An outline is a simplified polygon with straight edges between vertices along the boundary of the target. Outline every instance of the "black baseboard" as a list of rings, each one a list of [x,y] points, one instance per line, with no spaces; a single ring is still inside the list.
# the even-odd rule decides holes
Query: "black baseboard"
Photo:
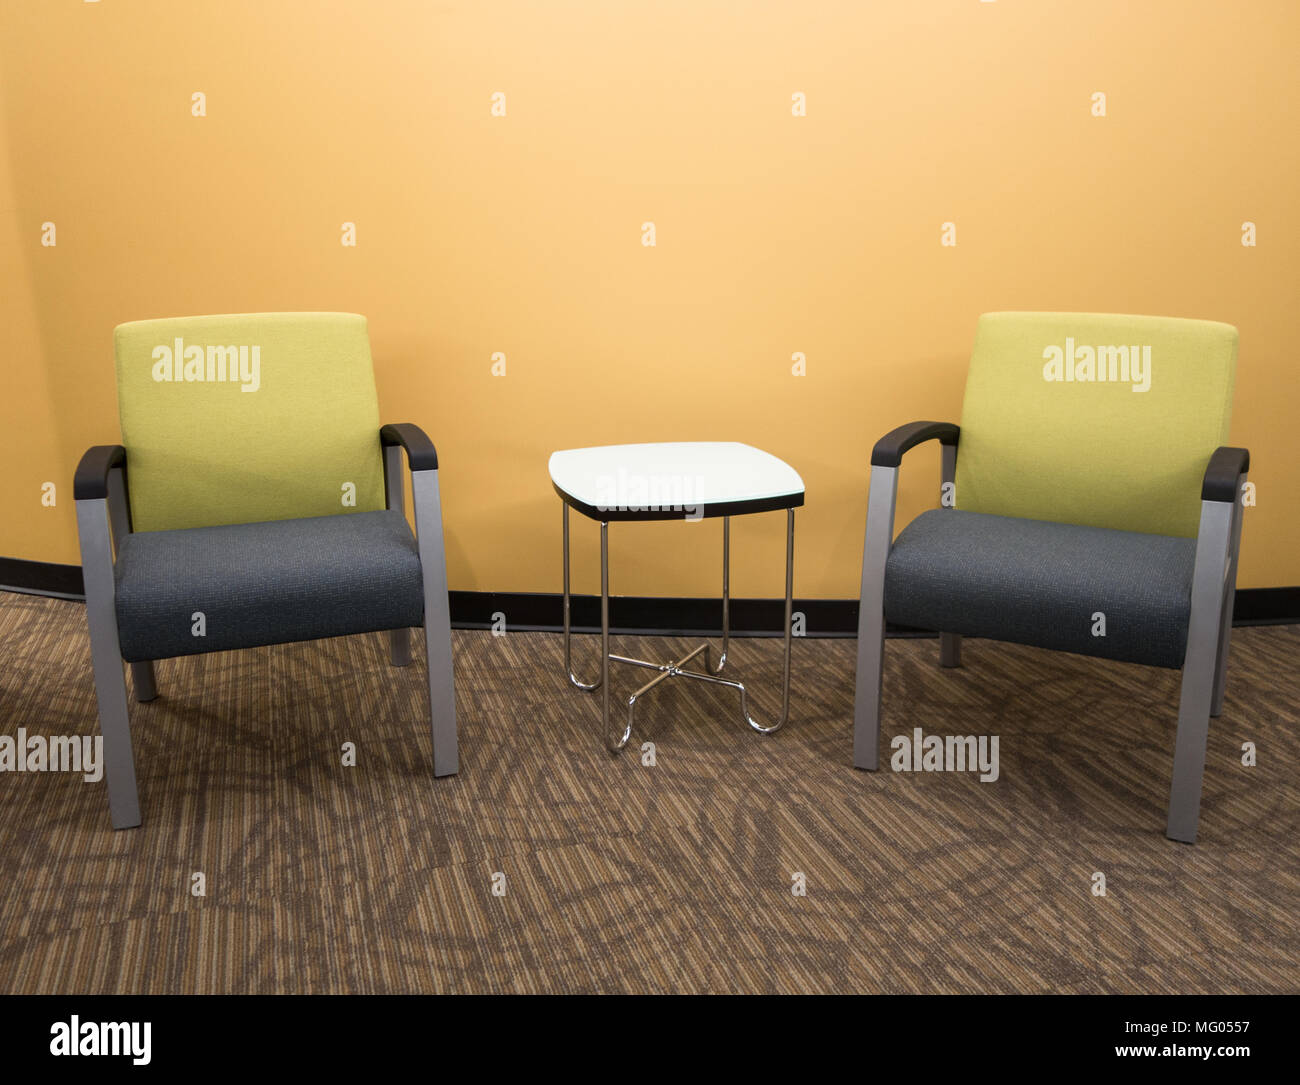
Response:
[[[1300,620],[1300,587],[1238,589],[1234,595],[1233,625],[1258,625],[1297,624]]]
[[[629,634],[702,635],[717,633],[721,623],[720,599],[615,596],[610,599],[610,629]],[[458,628],[489,628],[502,619],[507,629],[518,631],[557,631],[562,628],[562,597],[556,594],[469,592],[451,591],[451,623]],[[1300,624],[1300,587],[1237,590],[1234,601],[1233,625]],[[794,599],[793,611],[804,616],[803,635],[810,637],[857,637],[859,604],[856,599]],[[783,628],[783,599],[731,599],[731,627],[735,636],[780,636]],[[573,630],[584,633],[599,632],[599,596],[572,596],[571,615]],[[889,624],[888,633],[894,636],[934,636],[931,632]]]
[[[0,590],[85,599],[81,566],[29,561],[10,558],[0,558]]]
[[[451,591],[450,598],[451,623],[455,628],[486,629],[503,619],[507,629],[517,631],[560,631],[563,619],[560,594]],[[721,622],[720,599],[615,596],[610,601],[611,629],[625,634],[694,635],[717,633]],[[85,597],[80,566],[0,558],[0,590],[73,598]],[[1300,624],[1300,588],[1296,587],[1240,589],[1236,592],[1233,619],[1236,626]],[[804,635],[811,637],[855,637],[857,632],[858,601],[854,599],[795,599],[793,611],[804,616]],[[783,599],[731,599],[731,623],[734,636],[777,636],[782,632]],[[599,596],[574,595],[571,608],[573,630],[585,633],[599,631]],[[890,635],[934,635],[924,631],[890,626]]]
[[[610,629],[627,634],[680,635],[715,635],[721,627],[721,599],[615,596],[610,599]],[[459,628],[489,628],[502,619],[507,629],[518,631],[557,631],[563,628],[562,595],[541,593],[450,592],[452,624]],[[793,611],[803,616],[806,637],[856,637],[858,604],[856,600],[794,600]],[[783,599],[732,599],[730,603],[731,630],[735,636],[780,636],[783,630]],[[600,632],[600,597],[575,594],[570,602],[573,631],[585,633]],[[890,630],[899,633],[920,632],[916,630]]]

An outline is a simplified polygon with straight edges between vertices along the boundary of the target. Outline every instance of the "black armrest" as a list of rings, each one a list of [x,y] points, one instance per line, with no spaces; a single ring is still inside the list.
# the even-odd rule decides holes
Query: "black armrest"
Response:
[[[1217,501],[1233,503],[1237,500],[1237,485],[1239,477],[1249,469],[1249,453],[1248,449],[1220,446],[1212,455],[1207,466],[1203,481],[1202,494],[1202,501]]]
[[[380,431],[381,443],[385,446],[400,445],[405,449],[410,471],[434,470],[438,468],[437,453],[434,445],[419,426],[411,423],[385,424]]]
[[[122,445],[103,445],[90,447],[82,457],[74,474],[74,500],[103,499],[108,498],[108,481],[111,470],[116,467],[125,465],[126,451]]]
[[[887,434],[875,444],[871,457],[871,466],[899,467],[903,454],[916,445],[936,438],[944,445],[957,446],[960,430],[956,424],[928,421],[917,421],[899,427]]]

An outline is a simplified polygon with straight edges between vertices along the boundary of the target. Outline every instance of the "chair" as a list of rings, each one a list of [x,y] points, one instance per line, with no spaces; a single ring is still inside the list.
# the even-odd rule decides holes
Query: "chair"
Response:
[[[447,590],[436,450],[415,424],[380,425],[366,324],[362,316],[334,313],[273,313],[152,320],[122,324],[114,332],[122,444],[91,447],[79,462],[74,487],[92,654],[112,826],[121,830],[141,824],[122,662],[130,663],[137,700],[150,701],[157,695],[153,661],[164,658],[383,630],[390,631],[391,663],[400,667],[410,662],[410,626],[425,626],[435,776],[451,775],[459,769]],[[416,536],[405,521],[401,452],[410,469]]]
[[[885,621],[940,632],[940,666],[958,667],[963,634],[1183,670],[1167,828],[1169,838],[1193,844],[1196,839],[1209,719],[1222,711],[1242,515],[1241,493],[1250,461],[1246,449],[1226,447],[1238,335],[1228,324],[1115,314],[989,313],[979,320],[959,425],[919,421],[892,431],[873,447],[863,563],[854,730],[854,765],[877,769]],[[941,507],[923,513],[892,538],[899,465],[906,451],[930,439],[941,442]]]

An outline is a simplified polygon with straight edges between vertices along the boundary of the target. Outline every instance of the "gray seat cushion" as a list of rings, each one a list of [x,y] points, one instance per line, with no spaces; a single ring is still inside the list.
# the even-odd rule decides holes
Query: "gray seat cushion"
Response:
[[[401,513],[378,510],[321,517],[127,535],[120,549],[116,566],[116,608],[122,655],[128,662],[422,625],[423,621],[422,573],[416,542]],[[206,636],[193,635],[194,613],[204,614]]]
[[[892,623],[936,631],[960,633],[1157,666],[1181,668],[1185,654],[1196,540],[989,515],[952,509],[927,510],[902,530],[887,561],[884,598],[886,619]],[[1093,636],[1094,613],[1105,614],[1105,636]]]

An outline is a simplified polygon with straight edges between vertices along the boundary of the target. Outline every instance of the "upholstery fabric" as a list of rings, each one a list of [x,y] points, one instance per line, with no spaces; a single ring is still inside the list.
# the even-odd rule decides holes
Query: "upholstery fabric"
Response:
[[[116,567],[116,610],[123,658],[129,662],[415,626],[423,623],[423,585],[418,548],[407,522],[399,512],[386,510],[335,516],[131,534],[122,543]],[[206,636],[193,635],[195,612],[203,613]]]
[[[151,320],[122,324],[115,331],[118,399],[134,530],[145,532],[379,510],[385,507],[378,409],[365,318],[343,313],[271,313]],[[343,505],[347,483],[355,487],[355,506]]]
[[[1199,320],[1100,314],[1040,313],[991,313],[980,318],[966,384],[956,478],[956,506],[959,510],[1193,538],[1199,525],[1199,491],[1204,471],[1214,448],[1227,443],[1237,347],[1237,331],[1229,325]],[[1150,366],[1135,374],[1131,361],[1149,354]],[[1052,369],[1057,349],[1062,356],[1059,368]],[[1083,379],[1047,380],[1060,374]]]
[[[885,577],[885,615],[889,622],[930,630],[968,634],[1094,656],[1179,669],[1185,656],[1196,540],[982,514],[952,508],[924,512],[901,532],[888,558]],[[1105,636],[1092,635],[1097,611],[1105,616]]]

